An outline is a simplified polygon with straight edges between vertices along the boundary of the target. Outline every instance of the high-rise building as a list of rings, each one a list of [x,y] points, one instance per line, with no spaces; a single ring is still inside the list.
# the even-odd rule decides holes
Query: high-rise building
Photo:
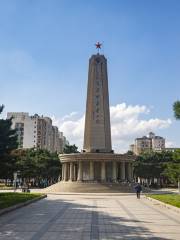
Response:
[[[153,151],[160,152],[164,150],[165,150],[165,139],[163,137],[157,136],[154,133],[150,132],[148,136],[145,136],[138,138],[135,139],[135,143],[131,145],[130,146],[130,150],[133,151],[134,154],[138,155],[145,152],[149,152]]]
[[[46,123],[45,119],[41,117],[42,118],[38,118],[37,131],[37,148],[44,149],[46,149]]]
[[[60,139],[59,133],[60,133],[57,127],[52,125],[52,120],[48,117],[46,117],[40,116],[36,114],[33,116],[29,116],[29,114],[25,112],[10,112],[6,114],[8,119],[12,117],[12,127],[13,129],[17,129],[19,148],[27,148],[46,149],[51,152],[55,152],[62,153],[65,144],[63,139],[64,137],[62,131],[61,133],[61,137]],[[60,141],[62,137],[63,141]]]
[[[45,131],[46,137],[46,149],[52,152],[53,152],[53,137],[52,124],[52,120],[48,117],[44,117],[44,119],[46,123],[46,133]]]
[[[58,152],[61,153],[63,153],[65,146],[65,145],[69,145],[69,142],[63,134],[63,132],[58,132],[58,150],[59,148]]]

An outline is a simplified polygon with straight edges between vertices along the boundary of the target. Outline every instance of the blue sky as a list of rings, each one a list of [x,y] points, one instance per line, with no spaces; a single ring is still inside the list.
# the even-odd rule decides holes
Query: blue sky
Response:
[[[154,126],[147,128],[165,137],[172,144],[180,147],[180,122],[176,122],[173,117],[172,106],[173,102],[180,98],[180,30],[179,26],[180,20],[180,0],[151,0],[147,1],[133,0],[106,0],[102,1],[64,0],[9,0],[0,2],[0,102],[4,104],[6,111],[26,111],[32,114],[36,113],[54,117],[60,125],[64,116],[77,111],[76,118],[70,121],[78,121],[84,113],[85,109],[88,63],[88,58],[96,52],[94,44],[97,40],[103,42],[103,48],[101,52],[108,58],[110,105],[114,106],[124,103],[128,106],[146,106],[149,112],[139,114],[137,119],[147,121],[153,119],[157,119],[165,121],[171,120],[170,124],[165,127],[159,125],[154,128]],[[132,134],[128,139],[127,146],[134,137]],[[146,132],[136,131],[138,136]],[[118,134],[121,134],[121,129],[118,129]]]

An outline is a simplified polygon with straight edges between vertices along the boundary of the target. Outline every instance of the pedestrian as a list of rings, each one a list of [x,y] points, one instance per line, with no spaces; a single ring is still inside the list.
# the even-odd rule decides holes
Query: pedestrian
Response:
[[[142,189],[141,185],[138,183],[135,187],[137,198],[140,199],[140,192],[141,194]]]

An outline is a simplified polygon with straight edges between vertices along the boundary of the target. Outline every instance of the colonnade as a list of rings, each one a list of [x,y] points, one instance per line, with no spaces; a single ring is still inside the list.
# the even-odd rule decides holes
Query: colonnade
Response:
[[[132,167],[132,163],[123,161],[122,162],[112,161],[111,164],[112,168],[109,170],[111,170],[110,177],[107,176],[107,168],[106,164],[109,162],[104,161],[98,162],[99,166],[99,177],[98,179],[96,175],[95,177],[95,171],[98,172],[95,169],[96,165],[95,167],[96,162],[94,161],[79,161],[75,162],[66,162],[62,163],[62,181],[81,181],[85,180],[94,181],[100,181],[105,182],[110,180],[113,182],[122,181],[129,180],[127,181],[132,181],[133,176]],[[86,178],[84,178],[85,167],[84,164],[86,164],[88,175],[87,173]]]

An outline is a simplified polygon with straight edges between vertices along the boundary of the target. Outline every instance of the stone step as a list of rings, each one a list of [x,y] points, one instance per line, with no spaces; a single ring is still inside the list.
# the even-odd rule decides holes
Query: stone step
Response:
[[[114,192],[127,193],[134,192],[134,189],[132,185],[130,184],[124,183],[101,183],[75,182],[59,182],[43,190],[47,193],[50,192],[68,192],[87,193],[85,192],[92,193],[97,193],[97,192],[101,193],[110,192]]]

